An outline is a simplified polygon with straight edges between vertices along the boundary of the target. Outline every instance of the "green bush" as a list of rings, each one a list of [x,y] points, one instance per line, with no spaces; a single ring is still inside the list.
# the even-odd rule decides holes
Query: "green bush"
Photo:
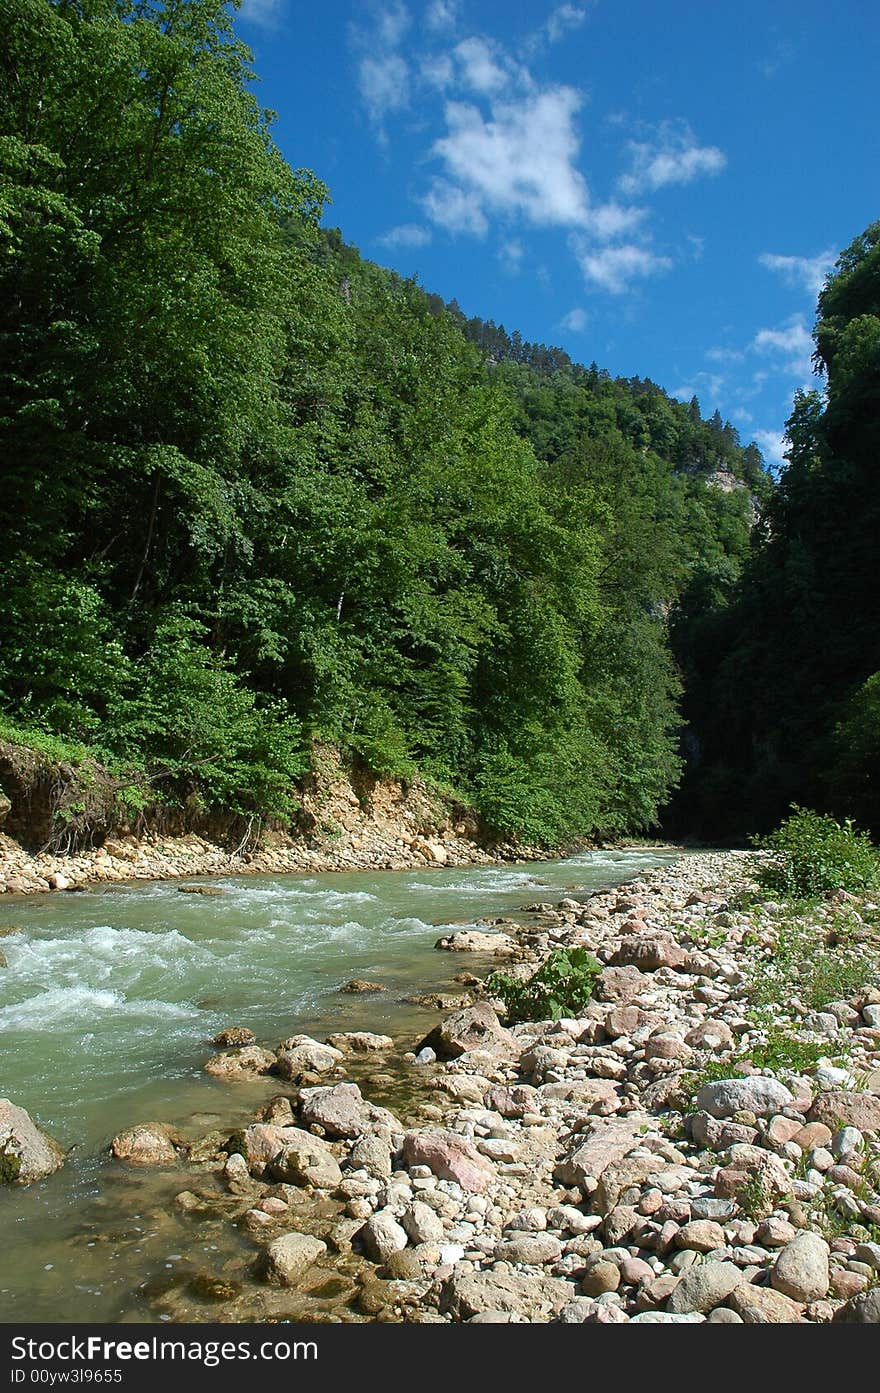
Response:
[[[595,983],[602,969],[597,959],[583,948],[556,949],[529,979],[519,980],[502,973],[492,973],[487,982],[488,990],[503,1001],[508,1023],[551,1019],[555,1020],[576,1014],[592,997]]]
[[[765,888],[789,898],[815,896],[841,889],[856,893],[866,891],[877,883],[880,872],[880,855],[866,834],[857,831],[849,818],[841,823],[829,816],[793,805],[791,814],[771,835],[753,841],[758,848],[773,853],[773,859],[758,869],[758,879]]]

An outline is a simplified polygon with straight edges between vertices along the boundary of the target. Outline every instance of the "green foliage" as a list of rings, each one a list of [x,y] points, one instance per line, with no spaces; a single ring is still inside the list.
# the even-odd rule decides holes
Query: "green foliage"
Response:
[[[508,1022],[512,1024],[524,1021],[554,1020],[575,1015],[591,998],[601,967],[597,959],[584,948],[555,949],[537,971],[524,981],[496,972],[487,979],[487,989],[503,1001]]]
[[[749,1059],[760,1072],[776,1074],[781,1073],[803,1074],[809,1072],[828,1053],[829,1045],[821,1043],[799,1040],[783,1027],[771,1026],[766,1029],[763,1041],[753,1045],[743,1057]]]
[[[0,503],[5,599],[0,611],[0,707],[13,719],[143,773],[159,798],[287,820],[310,744],[329,740],[376,773],[408,779],[420,771],[474,804],[497,833],[551,846],[595,832],[618,834],[653,827],[679,776],[680,679],[669,648],[669,616],[680,597],[722,593],[737,577],[750,528],[750,490],[763,490],[760,455],[739,445],[734,428],[640,379],[621,380],[478,320],[369,262],[318,223],[327,191],[311,172],[287,167],[252,91],[251,59],[222,0],[88,0],[4,0],[4,40],[12,81],[0,85],[0,437],[6,473]],[[870,346],[863,335],[849,354],[851,376]]]
[[[689,691],[685,712],[691,723],[694,756],[679,805],[679,817],[704,835],[736,835],[773,826],[792,802],[816,807],[839,818],[853,816],[879,834],[877,686],[871,680],[880,670],[880,594],[876,574],[876,546],[880,526],[880,290],[880,222],[875,222],[842,253],[819,298],[815,338],[817,363],[827,373],[827,391],[796,392],[788,427],[787,465],[768,501],[741,574],[684,614],[673,628]]]
[[[774,833],[754,841],[757,846],[772,853],[772,859],[758,868],[757,877],[765,888],[790,898],[825,894],[839,889],[862,893],[875,885],[880,875],[880,855],[866,834],[856,830],[849,819],[841,823],[829,816],[793,805],[791,814]]]

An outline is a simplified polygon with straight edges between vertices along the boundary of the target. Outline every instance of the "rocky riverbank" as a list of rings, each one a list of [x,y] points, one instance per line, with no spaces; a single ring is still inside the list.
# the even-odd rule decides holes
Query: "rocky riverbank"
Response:
[[[504,1026],[483,984],[464,972],[474,1003],[445,1016],[425,1042],[342,1032],[324,1043],[297,1035],[270,1049],[245,1034],[224,1034],[206,1068],[234,1091],[265,1080],[266,1100],[250,1123],[233,1131],[186,1136],[153,1122],[116,1137],[113,1149],[121,1167],[153,1167],[169,1177],[182,1250],[210,1227],[239,1245],[208,1277],[212,1316],[226,1322],[256,1319],[608,1323],[647,1322],[778,1323],[880,1320],[880,994],[877,971],[877,904],[842,894],[794,908],[762,899],[755,884],[753,854],[693,855],[616,890],[535,908],[530,922],[490,925],[506,973],[528,975],[558,947],[586,947],[602,965],[593,996],[574,1018]],[[184,1286],[152,1297],[161,1319],[197,1319]],[[478,948],[450,938],[446,949]]]
[[[475,815],[417,779],[405,784],[398,780],[357,777],[333,749],[322,749],[314,771],[301,790],[300,830],[259,829],[259,837],[210,835],[206,832],[116,828],[96,836],[95,844],[62,853],[52,849],[47,798],[43,797],[37,810],[29,811],[29,791],[21,784],[21,796],[0,806],[0,821],[8,818],[6,832],[0,832],[0,893],[31,894],[55,890],[76,890],[103,883],[228,875],[304,873],[491,864],[511,859],[538,859],[547,853],[491,840]]]

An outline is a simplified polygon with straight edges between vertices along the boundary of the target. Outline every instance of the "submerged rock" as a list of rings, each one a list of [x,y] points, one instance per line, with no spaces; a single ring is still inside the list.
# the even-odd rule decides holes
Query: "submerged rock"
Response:
[[[177,1162],[177,1152],[171,1138],[170,1128],[161,1123],[146,1123],[137,1125],[124,1131],[113,1138],[111,1150],[114,1157],[139,1166],[169,1165]]]
[[[65,1151],[31,1119],[30,1115],[7,1099],[0,1099],[0,1184],[26,1185],[50,1175],[65,1163]]]

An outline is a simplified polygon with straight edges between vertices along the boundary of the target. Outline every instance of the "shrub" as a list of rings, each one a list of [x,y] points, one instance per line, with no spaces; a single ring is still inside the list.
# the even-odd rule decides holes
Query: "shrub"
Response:
[[[508,1022],[512,1024],[520,1022],[562,1018],[574,1014],[590,1000],[597,979],[602,969],[597,959],[583,948],[556,949],[529,979],[519,980],[502,973],[492,973],[487,982],[488,990],[503,1001]]]
[[[876,884],[880,870],[880,857],[867,835],[856,830],[850,819],[838,823],[832,817],[793,805],[791,815],[769,836],[754,841],[755,846],[775,854],[771,861],[759,868],[758,879],[765,888],[790,898],[820,895],[840,889],[862,893]]]

